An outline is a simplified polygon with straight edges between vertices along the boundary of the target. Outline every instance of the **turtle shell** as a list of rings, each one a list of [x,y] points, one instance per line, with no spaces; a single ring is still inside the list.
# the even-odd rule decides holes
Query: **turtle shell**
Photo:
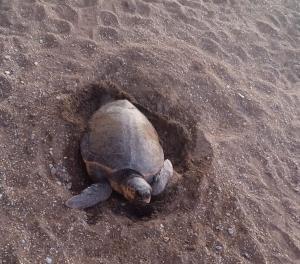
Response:
[[[156,131],[150,122],[134,105],[127,100],[118,100],[109,103],[103,106],[94,113],[89,123],[89,129],[87,133],[84,137],[81,144],[81,151],[83,159],[87,162],[97,163],[99,167],[106,168],[107,173],[125,169],[131,169],[136,171],[143,175],[147,179],[159,172],[163,165],[164,159],[164,154]]]

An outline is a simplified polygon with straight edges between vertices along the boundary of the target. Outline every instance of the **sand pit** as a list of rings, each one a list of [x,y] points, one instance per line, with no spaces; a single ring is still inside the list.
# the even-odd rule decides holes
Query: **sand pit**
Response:
[[[108,1],[96,0],[0,0],[0,210],[0,263],[152,263],[298,263],[300,259],[299,155],[300,149],[299,97],[300,81],[300,5],[298,0],[279,1],[217,0],[179,0],[175,1],[145,0]],[[129,99],[149,118],[157,130],[167,156],[175,165],[179,182],[170,185],[166,192],[146,207],[133,207],[120,196],[115,194],[107,201],[87,210],[72,210],[63,205],[66,200],[89,184],[79,150],[79,142],[89,117],[108,97]]]

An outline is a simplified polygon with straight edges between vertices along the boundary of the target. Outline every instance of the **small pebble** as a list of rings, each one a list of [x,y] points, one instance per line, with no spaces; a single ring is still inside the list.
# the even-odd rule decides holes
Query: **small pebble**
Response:
[[[22,241],[21,239],[21,243],[24,244],[27,242],[23,239]]]
[[[242,98],[246,97],[245,96],[239,93],[237,94]]]
[[[25,84],[25,82],[24,81],[20,81],[21,84]]]
[[[41,38],[39,41],[40,45],[41,44],[44,42]]]
[[[233,236],[236,232],[235,228],[233,227],[229,227],[228,230],[227,230],[229,235]]]
[[[245,251],[242,255],[247,259],[250,259],[250,255],[246,252]]]
[[[37,66],[38,64],[38,62],[34,62],[34,65]]]
[[[224,248],[220,245],[216,245],[215,248],[217,251],[220,251]]]
[[[6,55],[3,57],[7,60],[10,60],[11,56],[7,55]]]
[[[217,231],[222,231],[223,229],[224,228],[220,225],[216,226],[216,228]]]
[[[57,181],[57,184],[60,186],[63,184],[59,181]]]
[[[57,171],[56,168],[52,167],[51,166],[50,172],[52,176],[55,176]]]
[[[52,264],[53,262],[52,258],[50,257],[46,257],[46,263],[48,264]]]
[[[11,74],[10,71],[6,71],[4,72],[6,75],[10,75]]]
[[[170,238],[166,236],[164,238],[163,236],[163,240],[166,242],[169,242]]]
[[[3,196],[3,194],[0,194],[0,200]]]

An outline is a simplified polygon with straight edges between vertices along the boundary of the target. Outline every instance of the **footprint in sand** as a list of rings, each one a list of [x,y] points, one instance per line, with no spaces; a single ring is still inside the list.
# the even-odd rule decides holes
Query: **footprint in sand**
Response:
[[[55,34],[49,33],[48,34],[42,35],[39,40],[39,41],[43,48],[56,48],[60,46],[61,46],[60,40],[59,39]]]
[[[100,28],[98,32],[101,39],[107,41],[112,42],[116,42],[121,39],[118,33],[114,28],[110,27],[100,27]]]
[[[8,113],[8,112],[1,109],[0,110],[0,128],[3,127],[8,127],[11,123],[11,118],[12,120],[11,114]]]
[[[78,20],[79,18],[78,13],[75,9],[68,5],[57,5],[55,9],[55,10],[57,14],[60,19],[66,20],[72,23],[74,26],[78,24]]]
[[[12,89],[12,87],[10,83],[5,77],[0,75],[0,102],[2,101],[11,95]]]
[[[72,28],[70,23],[64,20],[56,19],[49,19],[49,20],[46,26],[49,32],[57,34],[69,34],[71,32],[71,28]]]
[[[117,17],[112,12],[106,11],[102,11],[99,16],[100,16],[102,23],[104,26],[117,27],[119,26],[119,22]]]

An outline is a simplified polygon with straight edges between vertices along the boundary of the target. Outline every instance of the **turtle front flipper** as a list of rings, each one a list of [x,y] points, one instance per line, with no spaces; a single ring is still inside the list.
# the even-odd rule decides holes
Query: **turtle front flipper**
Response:
[[[158,174],[154,176],[153,181],[151,185],[152,189],[152,195],[156,196],[163,192],[170,178],[172,177],[173,173],[173,166],[170,160],[166,159],[164,162],[164,164],[161,170]]]
[[[102,201],[103,201],[107,200],[110,196],[112,192],[112,190],[110,184],[106,181],[101,181],[103,182],[93,184],[85,189],[79,194],[67,200],[66,205],[67,206],[71,208],[76,208],[81,209],[91,207]]]

